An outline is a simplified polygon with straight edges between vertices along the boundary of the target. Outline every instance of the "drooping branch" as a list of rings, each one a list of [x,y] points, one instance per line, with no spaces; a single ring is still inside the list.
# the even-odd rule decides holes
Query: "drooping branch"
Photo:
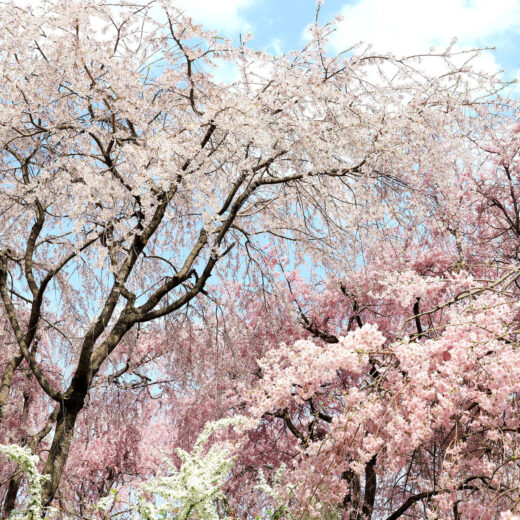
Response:
[[[25,358],[38,382],[44,391],[54,400],[59,401],[62,397],[61,393],[54,389],[45,376],[34,356],[29,349],[30,344],[27,343],[27,336],[32,342],[35,332],[34,328],[29,330],[26,336],[18,320],[14,305],[10,297],[7,285],[7,281],[8,263],[7,258],[4,252],[0,252],[0,293],[7,315],[15,336],[22,355]]]

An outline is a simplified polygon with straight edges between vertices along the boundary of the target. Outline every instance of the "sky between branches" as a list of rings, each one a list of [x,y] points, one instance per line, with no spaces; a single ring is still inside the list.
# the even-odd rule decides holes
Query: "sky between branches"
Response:
[[[520,79],[520,0],[325,0],[321,8],[320,21],[324,23],[340,13],[344,17],[330,41],[331,51],[338,52],[361,41],[373,44],[375,51],[405,54],[428,51],[432,46],[443,50],[455,36],[461,48],[484,47],[496,47],[496,51],[487,53],[481,58],[482,67],[488,70],[505,70],[505,80]],[[305,40],[306,27],[314,20],[316,0],[173,0],[174,4],[183,9],[198,23],[229,36],[253,32],[254,39],[250,44],[254,47],[278,54],[300,47]]]

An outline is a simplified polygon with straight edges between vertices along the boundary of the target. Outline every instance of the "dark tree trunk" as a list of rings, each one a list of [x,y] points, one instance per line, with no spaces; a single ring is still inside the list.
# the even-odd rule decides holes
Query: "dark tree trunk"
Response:
[[[54,498],[55,494],[57,490],[66,464],[71,443],[73,437],[75,424],[79,413],[83,406],[84,395],[72,400],[66,401],[61,404],[58,414],[54,436],[47,460],[42,473],[51,477],[43,486],[43,491],[42,502],[44,506],[49,506]]]

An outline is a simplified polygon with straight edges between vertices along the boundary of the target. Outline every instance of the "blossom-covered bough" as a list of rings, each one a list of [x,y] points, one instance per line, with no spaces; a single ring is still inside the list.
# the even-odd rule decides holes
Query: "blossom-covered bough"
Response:
[[[268,352],[260,364],[265,373],[252,392],[253,415],[257,417],[280,417],[294,437],[295,469],[286,476],[300,485],[300,493],[291,491],[293,505],[317,516],[342,501],[351,518],[372,517],[399,518],[425,499],[429,506],[429,517],[491,518],[517,504],[520,478],[518,462],[518,403],[520,353],[514,344],[504,341],[512,332],[509,327],[518,306],[498,297],[485,295],[453,311],[442,331],[434,337],[421,341],[407,337],[388,344],[376,326],[366,325],[322,348],[309,340],[296,342],[293,347],[283,346]]]
[[[130,497],[140,481],[160,472],[162,454],[181,444],[188,452],[205,422],[246,412],[257,421],[237,444],[236,466],[224,489],[228,509],[254,516],[276,508],[278,514],[383,518],[416,517],[492,518],[515,509],[518,500],[517,447],[518,434],[517,315],[519,214],[518,187],[518,132],[515,103],[498,98],[500,82],[470,66],[479,51],[457,53],[451,48],[428,56],[396,57],[358,48],[333,57],[325,51],[330,25],[311,27],[312,37],[304,49],[275,57],[226,40],[195,25],[167,1],[119,2],[45,0],[29,6],[3,1],[0,17],[0,294],[1,298],[0,443],[21,445],[40,458],[43,508],[54,505],[87,517],[92,504],[118,486]],[[4,517],[25,501],[22,474],[2,465],[0,495]],[[216,81],[213,69],[227,63],[235,72],[228,82]],[[264,490],[273,485],[272,494],[258,491],[258,470],[264,468]],[[272,478],[283,461],[287,467],[276,490]]]

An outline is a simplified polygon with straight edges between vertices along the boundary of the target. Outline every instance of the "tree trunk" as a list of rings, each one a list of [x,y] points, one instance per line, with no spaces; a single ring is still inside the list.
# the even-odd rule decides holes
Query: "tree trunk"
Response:
[[[4,408],[7,403],[14,373],[20,364],[23,359],[23,355],[19,354],[9,360],[6,365],[0,381],[0,421],[2,421],[4,413]]]
[[[66,464],[71,443],[73,437],[75,424],[79,413],[83,406],[84,399],[84,395],[72,400],[68,400],[61,403],[56,423],[56,428],[47,460],[42,473],[51,477],[43,486],[43,491],[42,502],[44,506],[49,506],[54,498],[55,494],[57,490]]]
[[[7,519],[10,515],[14,509],[22,477],[22,471],[17,471],[10,480],[8,490],[5,498],[3,507],[2,518]]]

